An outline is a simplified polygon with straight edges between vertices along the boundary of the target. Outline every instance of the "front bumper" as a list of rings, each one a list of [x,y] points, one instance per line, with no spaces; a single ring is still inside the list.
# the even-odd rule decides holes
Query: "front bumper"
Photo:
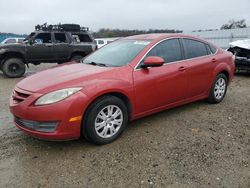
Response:
[[[84,113],[88,101],[88,97],[80,91],[69,97],[59,102],[53,104],[41,106],[34,106],[34,102],[43,94],[29,92],[16,87],[10,99],[10,110],[14,117],[14,122],[17,127],[27,134],[41,139],[50,140],[67,140],[76,139],[81,136],[81,118]],[[50,130],[44,128],[45,124],[47,126],[52,126]],[[53,131],[53,123],[56,123],[55,129]],[[72,118],[75,118],[75,120],[71,121]]]

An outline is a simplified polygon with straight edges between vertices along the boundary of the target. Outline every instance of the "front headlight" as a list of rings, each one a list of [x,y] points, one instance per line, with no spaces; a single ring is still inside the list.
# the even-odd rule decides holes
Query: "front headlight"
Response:
[[[82,89],[83,88],[66,88],[68,89],[63,89],[51,92],[44,95],[39,98],[35,103],[35,105],[45,105],[54,103],[62,100],[72,95]]]

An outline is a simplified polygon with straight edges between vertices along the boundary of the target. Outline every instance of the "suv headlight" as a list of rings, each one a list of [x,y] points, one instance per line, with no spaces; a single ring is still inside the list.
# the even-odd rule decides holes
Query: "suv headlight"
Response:
[[[51,92],[44,95],[39,98],[35,103],[35,105],[39,106],[40,105],[45,105],[54,103],[62,100],[72,95],[82,89],[83,88],[66,88],[68,89],[63,89]]]

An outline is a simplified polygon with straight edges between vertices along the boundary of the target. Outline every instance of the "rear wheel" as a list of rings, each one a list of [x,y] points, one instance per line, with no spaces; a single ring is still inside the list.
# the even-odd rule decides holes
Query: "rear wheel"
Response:
[[[228,79],[225,74],[222,73],[217,75],[215,81],[214,79],[213,85],[210,91],[210,94],[208,100],[211,103],[219,103],[223,100],[225,96],[227,91]]]
[[[106,144],[110,143],[119,137],[126,127],[128,122],[128,114],[126,105],[124,104],[122,100],[114,96],[104,96],[96,101],[92,104],[87,112],[85,121],[83,123],[83,135],[90,141],[96,144]]]
[[[25,64],[22,59],[18,58],[10,58],[8,59],[3,62],[2,69],[3,73],[6,77],[13,78],[17,78],[23,76],[26,70]]]

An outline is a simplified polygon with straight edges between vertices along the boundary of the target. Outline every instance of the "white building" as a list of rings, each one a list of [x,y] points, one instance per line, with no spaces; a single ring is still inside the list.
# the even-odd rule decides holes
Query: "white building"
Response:
[[[246,27],[248,28],[231,29],[227,30],[220,30],[206,31],[196,32],[192,32],[186,33],[193,35],[198,36],[212,42],[213,43],[224,49],[226,49],[230,47],[229,43],[234,41],[246,39],[250,39],[250,27]]]

